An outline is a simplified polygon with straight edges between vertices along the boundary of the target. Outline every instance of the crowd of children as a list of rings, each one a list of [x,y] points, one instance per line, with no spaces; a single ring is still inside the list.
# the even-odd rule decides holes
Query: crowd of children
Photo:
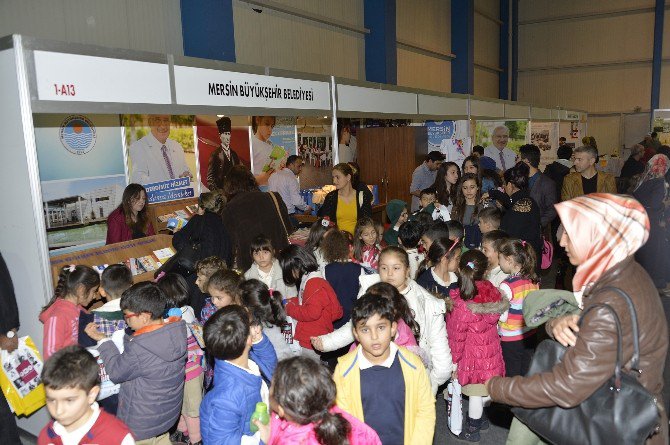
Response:
[[[435,394],[451,378],[459,381],[468,400],[468,420],[459,438],[476,443],[488,423],[483,411],[488,397],[484,383],[494,375],[524,375],[535,345],[535,332],[524,325],[522,310],[525,297],[538,287],[535,252],[527,242],[510,238],[500,230],[500,211],[495,208],[478,209],[479,190],[445,188],[421,191],[421,209],[410,216],[405,202],[396,199],[386,208],[391,222],[385,231],[367,217],[357,222],[353,237],[324,217],[313,224],[306,246],[291,245],[277,253],[270,240],[260,233],[248,247],[254,263],[243,275],[231,269],[217,256],[200,260],[192,277],[168,273],[151,282],[133,283],[131,272],[123,265],[111,265],[100,274],[87,266],[64,266],[53,298],[39,316],[44,324],[44,379],[48,409],[54,420],[43,430],[39,443],[75,443],[87,434],[89,438],[115,437],[115,443],[166,444],[173,442],[192,444],[431,444],[435,427]],[[89,312],[84,308],[101,295],[105,304]],[[269,424],[251,416],[259,410],[270,414]],[[448,216],[462,212],[466,227]],[[76,400],[78,405],[63,409],[63,400]],[[440,195],[450,198],[446,204],[437,202]],[[117,390],[100,392],[105,385]]]

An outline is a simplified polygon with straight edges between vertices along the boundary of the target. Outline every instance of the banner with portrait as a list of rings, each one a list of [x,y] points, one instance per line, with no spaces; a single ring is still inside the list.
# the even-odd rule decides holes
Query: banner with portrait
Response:
[[[469,132],[470,126],[470,122],[466,120],[452,121],[449,120],[445,121],[426,121],[425,125],[427,129],[428,143],[428,152],[433,151],[439,151],[446,155],[446,161],[454,162],[460,166],[464,160],[471,152],[471,140]]]
[[[475,145],[480,145],[486,148],[490,146],[494,146],[494,132],[497,127],[507,127],[509,137],[505,146],[518,154],[520,147],[529,142],[530,138],[529,128],[527,120],[512,120],[508,121],[477,121],[475,128]]]
[[[203,116],[195,116],[196,126],[197,148],[199,164],[199,170],[202,190],[221,190],[225,182],[225,177],[232,167],[238,165],[243,165],[250,169],[251,163],[250,157],[248,116]]]
[[[122,130],[118,115],[36,114],[34,118],[35,137],[48,245],[50,250],[76,247],[85,248],[105,241],[107,216],[119,205],[126,182],[123,153]]]
[[[192,115],[132,115],[123,115],[122,119],[125,130],[125,141],[127,153],[129,179],[131,183],[138,183],[145,186],[149,203],[163,202],[193,197],[198,194],[196,160],[194,136],[194,120]]]

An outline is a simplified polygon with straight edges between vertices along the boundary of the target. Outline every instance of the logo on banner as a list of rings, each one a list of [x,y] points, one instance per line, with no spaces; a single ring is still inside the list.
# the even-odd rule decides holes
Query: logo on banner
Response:
[[[426,124],[428,136],[428,142],[433,145],[437,146],[441,145],[443,140],[450,140],[455,134],[455,121],[427,121]]]
[[[61,124],[59,132],[59,138],[64,147],[71,153],[77,155],[83,155],[91,151],[95,145],[96,141],[96,130],[94,124],[86,116],[80,115],[69,115]]]

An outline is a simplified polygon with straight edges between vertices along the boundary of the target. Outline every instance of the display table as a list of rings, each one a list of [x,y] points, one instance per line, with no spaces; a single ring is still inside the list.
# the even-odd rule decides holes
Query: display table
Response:
[[[110,265],[113,264],[122,263],[130,258],[138,258],[150,255],[155,251],[168,247],[172,247],[172,236],[160,234],[152,236],[99,247],[65,254],[59,256],[55,256],[50,259],[52,275],[52,279],[55,287],[57,283],[59,272],[63,266],[74,264],[79,265],[97,266],[106,264]],[[153,272],[146,272],[133,277],[134,282],[139,282],[153,279]]]
[[[153,226],[156,233],[167,231],[167,220],[162,221],[158,218],[162,216],[173,213],[178,210],[183,210],[189,217],[193,214],[187,210],[187,206],[192,206],[198,204],[198,198],[187,198],[187,199],[165,202],[163,203],[149,204],[147,212],[149,216],[149,220]]]

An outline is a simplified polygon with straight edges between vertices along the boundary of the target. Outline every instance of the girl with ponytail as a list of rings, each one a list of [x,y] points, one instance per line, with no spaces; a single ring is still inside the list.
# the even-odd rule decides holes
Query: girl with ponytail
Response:
[[[270,403],[273,413],[271,419],[270,431],[261,427],[261,439],[270,445],[288,445],[293,444],[316,445],[382,445],[379,437],[369,426],[335,406],[336,387],[328,369],[316,361],[306,357],[294,357],[278,363],[274,373],[270,393]]]
[[[440,298],[446,298],[449,294],[449,289],[455,285],[459,260],[461,256],[461,244],[459,238],[453,241],[448,238],[440,238],[435,239],[428,250],[425,260],[420,265],[418,274],[417,283],[430,292]]]
[[[479,250],[470,250],[461,256],[458,266],[459,270],[458,287],[451,290],[450,295],[453,304],[450,312],[447,316],[447,332],[454,365],[453,377],[462,385],[462,392],[469,397],[468,419],[466,426],[458,437],[462,440],[476,442],[480,440],[480,429],[487,427],[483,414],[484,403],[489,399],[484,383],[493,376],[504,376],[505,370],[501,346],[498,334],[497,325],[501,315],[509,308],[509,303],[491,283],[485,279],[488,262],[487,257]]]
[[[69,265],[62,268],[59,274],[58,281],[54,295],[40,313],[39,320],[44,324],[43,339],[43,359],[47,359],[55,352],[63,347],[77,344],[77,336],[80,311],[87,311],[83,308],[88,305],[99,296],[98,291],[100,283],[100,276],[95,270],[88,266],[78,265]]]
[[[300,354],[301,348],[293,339],[294,328],[289,317],[287,317],[283,304],[283,296],[279,291],[269,288],[265,283],[255,279],[250,279],[242,282],[239,287],[242,304],[248,309],[252,316],[254,323],[260,324],[276,352],[278,361]]]

